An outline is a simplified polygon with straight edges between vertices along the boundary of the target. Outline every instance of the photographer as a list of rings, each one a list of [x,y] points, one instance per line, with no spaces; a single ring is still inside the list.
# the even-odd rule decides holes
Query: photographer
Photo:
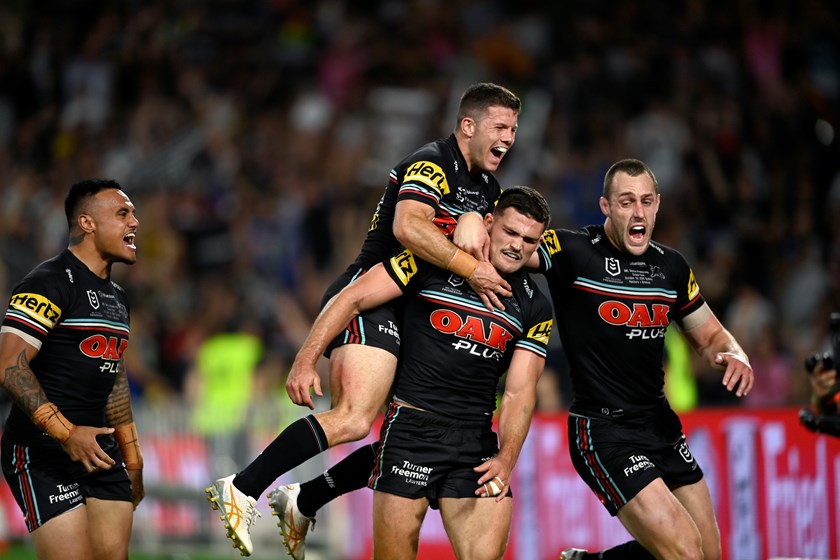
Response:
[[[819,433],[824,433],[840,437],[840,412],[837,408],[840,404],[840,389],[838,385],[835,359],[840,356],[840,313],[832,313],[830,320],[830,334],[832,351],[814,354],[805,359],[805,367],[809,375],[809,379],[812,389],[812,409],[800,409],[800,422],[809,430]]]

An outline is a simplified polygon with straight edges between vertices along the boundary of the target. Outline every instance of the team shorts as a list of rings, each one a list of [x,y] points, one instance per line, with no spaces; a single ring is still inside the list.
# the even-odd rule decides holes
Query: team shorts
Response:
[[[623,424],[601,419],[570,414],[568,421],[568,433],[570,454],[574,467],[612,516],[617,515],[618,510],[650,483],[660,477],[670,489],[698,482],[703,478],[703,472],[690,450],[678,422],[652,422],[648,424]]]
[[[323,355],[328,359],[335,348],[349,344],[358,344],[382,349],[397,357],[399,356],[400,338],[398,323],[400,307],[397,300],[360,314],[352,320],[342,332],[330,342]],[[327,290],[322,300],[322,308],[330,299],[364,272],[360,269],[351,267],[336,279]]]
[[[32,532],[51,519],[85,504],[87,498],[96,498],[104,500],[132,501],[131,483],[123,464],[120,450],[113,436],[107,435],[98,436],[97,440],[102,448],[116,463],[109,470],[89,473],[80,462],[73,461],[57,444],[24,445],[13,442],[11,437],[3,436],[1,453],[3,474],[19,507],[23,513],[28,531]]]
[[[380,443],[375,465],[368,483],[369,488],[412,499],[426,498],[433,509],[437,509],[439,498],[477,498],[475,491],[479,488],[478,479],[482,476],[473,469],[496,455],[499,449],[497,435],[493,432],[490,419],[470,422],[445,417],[392,402],[389,407],[380,431]]]

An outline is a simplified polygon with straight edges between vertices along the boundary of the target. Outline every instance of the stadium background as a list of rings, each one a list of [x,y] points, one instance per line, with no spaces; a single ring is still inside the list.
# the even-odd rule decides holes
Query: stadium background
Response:
[[[768,472],[751,479],[759,502],[762,554],[838,555],[838,448],[801,430],[789,419],[809,398],[802,362],[810,352],[827,349],[828,314],[840,308],[840,160],[836,138],[840,103],[840,32],[836,7],[830,1],[645,1],[503,2],[494,0],[322,1],[273,0],[43,1],[13,0],[0,5],[0,292],[7,294],[23,273],[67,244],[62,202],[68,186],[81,177],[106,176],[120,180],[139,209],[138,264],[114,269],[132,299],[132,340],[128,356],[139,427],[149,447],[148,497],[138,511],[135,550],[190,555],[205,549],[225,558],[237,556],[221,538],[200,490],[208,481],[241,467],[285,424],[304,413],[284,396],[283,377],[315,314],[323,289],[356,254],[391,165],[417,145],[450,133],[460,92],[473,81],[498,81],[524,100],[517,143],[497,173],[503,185],[528,184],[541,190],[552,204],[554,226],[578,226],[602,221],[596,202],[607,165],[622,157],[640,157],[652,166],[661,184],[662,202],[655,238],[680,250],[692,263],[704,296],[752,357],[758,388],[740,403],[720,389],[719,375],[685,353],[678,336],[669,340],[669,392],[699,427],[717,433],[716,412],[753,422],[756,452],[781,453],[787,474],[823,480],[829,548],[820,548],[818,520],[804,520],[792,544],[774,545],[766,534],[773,526]],[[358,497],[347,497],[323,512],[313,536],[312,557],[355,557],[346,547]],[[548,426],[561,421],[570,398],[561,349],[555,340],[540,395],[540,414]],[[0,542],[17,543],[24,537],[4,481],[0,486]],[[258,526],[258,551],[279,546],[265,502]],[[304,464],[289,480],[318,473],[335,455]],[[567,520],[544,529],[583,540]],[[789,488],[793,510],[812,503]],[[717,504],[719,516],[737,518],[725,500]],[[722,454],[732,442],[725,438],[708,449]],[[566,458],[562,444],[551,457]],[[1,395],[0,414],[10,405]]]

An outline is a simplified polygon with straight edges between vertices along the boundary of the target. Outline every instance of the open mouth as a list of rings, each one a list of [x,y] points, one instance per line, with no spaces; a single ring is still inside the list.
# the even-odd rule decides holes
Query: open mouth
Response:
[[[496,146],[491,149],[491,151],[496,157],[501,158],[508,150],[508,148],[504,146]]]
[[[643,225],[632,226],[629,230],[629,236],[633,241],[640,242],[644,240],[646,229]]]
[[[124,242],[127,247],[133,250],[137,249],[134,243],[136,235],[137,234],[131,233],[126,235],[123,239]]]

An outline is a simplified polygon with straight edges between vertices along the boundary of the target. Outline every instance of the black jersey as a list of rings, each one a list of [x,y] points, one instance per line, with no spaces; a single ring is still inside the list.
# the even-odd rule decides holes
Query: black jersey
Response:
[[[571,411],[579,414],[629,420],[638,418],[668,405],[664,395],[664,336],[669,323],[679,320],[699,308],[704,302],[692,271],[681,254],[671,248],[652,242],[644,254],[637,257],[618,250],[607,239],[603,226],[590,226],[576,231],[558,229],[546,231],[539,248],[540,269],[546,276],[552,297],[561,340],[570,365],[574,399]]]
[[[386,269],[406,295],[403,322],[401,352],[394,390],[396,399],[441,415],[473,421],[492,417],[496,402],[496,390],[500,376],[507,371],[515,348],[525,349],[544,357],[553,323],[550,303],[525,272],[508,277],[513,293],[511,298],[501,298],[506,310],[488,311],[477,294],[463,278],[418,259],[407,249],[385,263]]]
[[[121,357],[129,341],[129,306],[125,292],[116,284],[93,274],[75,255],[66,249],[57,256],[41,264],[28,274],[13,291],[2,326],[2,332],[20,336],[40,351],[30,365],[47,397],[74,425],[103,426],[105,405],[114,385]],[[37,429],[26,414],[16,406],[11,409],[5,432],[19,441],[52,440]]]
[[[482,169],[470,174],[454,134],[447,138],[428,143],[404,159],[390,171],[389,181],[373,215],[368,233],[354,266],[364,271],[396,254],[401,247],[393,232],[393,224],[396,205],[399,200],[408,199],[424,202],[434,208],[435,214],[433,221],[445,235],[451,238],[459,217],[464,213],[475,211],[483,215],[491,211],[501,192],[501,188],[494,175]]]

